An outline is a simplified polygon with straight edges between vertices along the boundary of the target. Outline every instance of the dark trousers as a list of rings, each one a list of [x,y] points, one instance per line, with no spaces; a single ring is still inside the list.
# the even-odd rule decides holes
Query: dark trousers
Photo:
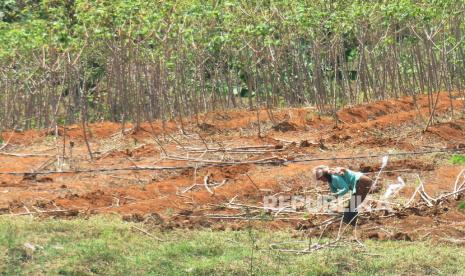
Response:
[[[358,212],[357,207],[363,202],[370,191],[373,182],[370,178],[366,176],[362,176],[358,181],[356,185],[356,192],[352,195],[346,210],[343,214],[343,222],[351,225],[355,226],[357,220]]]

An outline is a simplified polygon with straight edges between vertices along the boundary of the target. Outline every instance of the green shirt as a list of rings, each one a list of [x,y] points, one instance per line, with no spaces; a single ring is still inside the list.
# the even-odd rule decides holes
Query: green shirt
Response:
[[[357,183],[360,178],[363,174],[359,172],[355,172],[347,169],[346,170],[343,176],[337,175],[331,175],[331,179],[329,183],[330,188],[331,192],[336,194],[337,196],[341,196],[347,193],[349,190],[352,191],[352,194],[356,192],[356,189]]]

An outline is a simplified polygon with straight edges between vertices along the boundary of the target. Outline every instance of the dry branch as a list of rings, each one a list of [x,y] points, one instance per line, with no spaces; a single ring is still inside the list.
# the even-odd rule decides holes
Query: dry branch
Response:
[[[270,145],[264,145],[262,146],[249,146],[230,148],[226,148],[222,147],[214,148],[211,147],[207,148],[203,148],[185,147],[184,149],[189,152],[218,152],[239,153],[263,153],[281,151],[284,149],[282,148],[276,148],[276,146]]]
[[[157,237],[142,229],[133,225],[131,225],[131,227],[141,232],[154,239],[161,242],[164,242],[164,240]]]
[[[208,173],[204,178],[204,186],[209,193],[213,195],[214,194],[213,190],[212,192],[208,185],[208,183],[210,176]]]
[[[6,141],[6,142],[3,143],[0,147],[0,151],[6,148],[8,145],[14,134],[14,130],[9,137]]]
[[[49,211],[40,211],[30,212],[20,213],[4,214],[0,215],[1,216],[21,216],[26,215],[43,214],[50,214],[59,213],[74,212],[78,210],[51,210]]]
[[[206,189],[211,191],[210,187],[214,189],[216,189],[224,185],[227,181],[227,179],[225,179],[220,183],[211,182],[211,180],[209,180],[207,181],[207,185],[208,189]],[[205,181],[203,184],[199,184],[195,183],[192,185],[188,187],[181,191],[181,195],[191,190],[196,187],[203,186],[205,186]],[[214,195],[214,191],[212,191],[213,193]]]
[[[0,152],[0,155],[10,156],[17,157],[55,157],[55,155],[47,154],[29,153],[14,153],[4,152]]]
[[[439,149],[441,150],[436,150],[413,152],[392,153],[341,157],[315,158],[288,160],[277,157],[271,157],[262,159],[241,161],[241,160],[232,161],[210,160],[206,160],[182,157],[175,156],[171,156],[167,159],[173,160],[194,162],[195,163],[205,163],[195,166],[147,166],[115,168],[108,168],[86,169],[76,170],[54,171],[46,171],[33,173],[38,175],[51,174],[57,174],[97,172],[126,171],[141,171],[145,170],[149,171],[160,170],[175,170],[192,169],[204,167],[224,166],[246,164],[269,165],[283,165],[291,163],[301,163],[321,161],[341,160],[362,159],[387,156],[415,155],[445,152],[453,153],[458,152],[464,152],[465,149]],[[51,157],[55,155],[43,154],[16,154],[0,152],[0,155],[9,155],[21,157],[35,156],[46,157]],[[29,174],[32,172],[29,171],[25,172],[0,172],[0,175],[20,175]]]
[[[107,172],[122,171],[146,171],[169,170],[173,170],[192,169],[192,166],[163,166],[145,167],[139,166],[137,167],[111,168],[86,169],[69,170],[59,171],[45,171],[30,173],[32,172],[0,172],[0,175],[28,175],[32,174],[36,175],[59,174],[66,174],[89,173]]]
[[[213,160],[199,159],[176,156],[170,155],[172,156],[167,156],[167,159],[170,160],[183,161],[196,162],[208,164],[234,165],[243,164],[276,164],[274,165],[281,164],[282,164],[288,161],[287,160],[282,158],[276,157],[272,157],[256,160],[248,160],[244,161],[240,160],[229,161]]]
[[[270,244],[270,249],[281,252],[290,253],[303,254],[307,254],[321,249],[333,247],[338,247],[337,242],[339,241],[332,241],[322,244],[317,243],[313,244],[310,244],[307,248],[300,250],[294,249],[278,248],[279,245],[288,244],[289,244],[289,242],[281,243],[274,243]],[[308,241],[302,241],[298,242],[291,242],[294,243],[301,243],[308,244]]]
[[[456,191],[460,189],[461,189],[462,186],[465,185],[465,169],[463,169],[457,176],[456,180],[454,184],[454,190],[452,191]],[[462,176],[464,180],[463,181],[461,185],[458,185],[459,181],[459,180]]]

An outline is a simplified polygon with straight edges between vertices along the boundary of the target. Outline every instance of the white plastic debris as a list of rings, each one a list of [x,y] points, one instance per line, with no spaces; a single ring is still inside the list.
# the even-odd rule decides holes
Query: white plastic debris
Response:
[[[387,199],[391,197],[400,191],[405,185],[405,183],[401,177],[397,177],[398,183],[393,184],[389,185],[384,195],[383,194],[383,199]]]

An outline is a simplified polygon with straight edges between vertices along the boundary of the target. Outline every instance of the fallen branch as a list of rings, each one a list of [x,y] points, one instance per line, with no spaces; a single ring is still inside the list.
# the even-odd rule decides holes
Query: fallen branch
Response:
[[[164,242],[164,240],[157,237],[144,230],[133,225],[131,225],[131,227],[141,232],[154,239],[161,242]]]
[[[185,147],[185,150],[189,152],[199,153],[202,152],[218,152],[239,153],[245,153],[243,154],[252,153],[264,153],[281,151],[285,150],[281,147],[282,148],[277,148],[276,146],[272,145],[265,145],[263,146],[249,146],[233,148],[226,148],[222,147],[214,148],[201,148]]]
[[[254,187],[258,190],[261,190],[259,188],[248,174],[249,173],[245,173],[245,174],[248,178]]]
[[[210,194],[214,195],[214,192],[212,191],[211,190],[208,186],[208,183],[210,176],[208,173],[204,178],[204,185],[206,189]]]
[[[421,188],[421,184],[419,184],[417,188],[416,188],[414,192],[407,203],[403,206],[408,207],[409,207],[411,203],[414,199],[416,195],[420,189]]]
[[[206,163],[197,167],[204,167],[225,166],[243,164],[272,165],[285,165],[291,163],[303,163],[321,161],[341,160],[360,159],[384,156],[408,155],[436,153],[441,152],[448,152],[452,153],[457,152],[464,152],[465,149],[445,149],[443,150],[417,152],[406,152],[394,154],[388,154],[368,155],[360,156],[338,157],[322,158],[302,159],[288,160],[276,157],[272,157],[258,160],[238,161],[199,160],[181,157],[173,157],[173,160],[180,160],[193,162]],[[150,171],[157,170],[173,170],[194,169],[196,166],[168,166],[164,167],[158,166],[160,167],[140,167],[110,168],[89,169],[60,171],[50,171],[38,172],[34,174],[50,174],[73,173],[101,172],[116,171],[139,171],[146,170]],[[22,157],[35,156],[50,157],[55,155],[41,154],[16,154],[0,152],[0,155],[4,154]],[[29,174],[32,172],[28,171],[29,172],[0,172],[0,175],[20,175]]]
[[[454,190],[452,191],[456,191],[460,189],[461,189],[462,186],[465,185],[465,170],[464,168],[457,176],[454,186]],[[458,186],[459,180],[461,176],[464,178],[464,180],[460,186]]]
[[[11,135],[9,137],[6,142],[1,145],[0,150],[0,151],[6,148],[8,145],[14,134],[14,131],[12,131]]]
[[[463,188],[462,188],[456,191],[440,196],[437,200],[440,201],[444,200],[444,199],[453,195],[455,195],[465,192],[465,187]]]
[[[61,213],[72,212],[79,211],[77,210],[51,210],[49,211],[42,211],[30,212],[20,213],[4,214],[0,215],[1,216],[22,216],[26,215],[41,214]]]
[[[182,191],[181,190],[181,194],[183,194],[189,191],[195,187],[201,185],[199,184],[194,184],[188,187]]]
[[[427,194],[425,191],[424,186],[424,184],[419,175],[417,173],[417,177],[420,183],[420,188],[419,193],[421,197],[426,203],[429,207],[432,207],[433,205],[430,200],[431,198],[434,202],[435,200],[428,195]]]
[[[287,162],[287,160],[282,158],[276,157],[272,157],[256,160],[248,160],[244,161],[240,160],[229,161],[213,160],[209,160],[192,158],[170,155],[172,156],[167,156],[167,160],[183,161],[196,162],[208,164],[234,165],[241,164],[275,164],[275,165],[279,164],[283,164]]]
[[[192,217],[201,217],[211,219],[222,219],[241,220],[258,220],[263,221],[284,220],[296,220],[300,221],[303,219],[299,216],[300,217],[272,217],[274,218],[268,217],[257,217],[237,216],[217,215],[207,215],[205,216],[189,216]]]
[[[32,174],[36,175],[59,174],[66,174],[89,173],[105,172],[122,171],[146,171],[169,170],[174,170],[193,169],[193,166],[157,166],[151,167],[149,166],[145,167],[139,166],[137,167],[111,168],[86,169],[69,170],[59,171],[56,170],[52,171],[45,171],[30,173],[32,172],[0,172],[0,175],[28,175]]]
[[[289,242],[285,243],[274,243],[270,244],[270,249],[281,252],[289,253],[304,254],[310,253],[318,250],[330,247],[337,247],[337,241],[333,241],[322,244],[317,243],[309,245],[308,248],[307,248],[300,250],[295,249],[277,248],[278,245],[287,244],[289,244]],[[301,241],[297,242],[291,242],[294,243],[303,243],[308,244],[308,241]]]
[[[216,189],[224,185],[227,181],[227,179],[225,179],[220,183],[209,183],[207,184],[209,188],[212,187],[214,189]],[[199,186],[203,186],[206,184],[198,184],[196,183],[188,187],[181,191],[181,194],[183,194],[191,190],[195,187]]]
[[[227,181],[229,179],[225,179],[220,183],[216,183],[216,186],[213,186],[213,187],[215,190],[220,187],[224,185]]]
[[[226,219],[243,220],[255,220],[266,221],[270,221],[273,219],[261,217],[251,217],[243,216],[245,217],[239,216],[209,216],[206,218],[213,219]],[[300,217],[299,219],[301,219]]]
[[[217,148],[209,148],[206,150],[210,151],[235,150],[261,149],[267,149],[276,148],[276,146],[274,145],[259,145],[257,146],[246,146],[231,148],[225,148],[221,147]],[[204,148],[186,147],[185,148],[186,150],[191,151],[203,151],[206,149]]]
[[[46,154],[28,153],[16,153],[0,152],[0,155],[10,156],[17,157],[53,157],[56,155]]]

